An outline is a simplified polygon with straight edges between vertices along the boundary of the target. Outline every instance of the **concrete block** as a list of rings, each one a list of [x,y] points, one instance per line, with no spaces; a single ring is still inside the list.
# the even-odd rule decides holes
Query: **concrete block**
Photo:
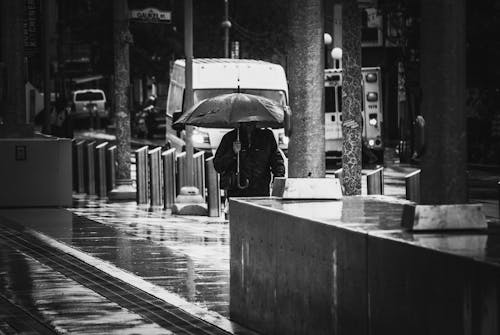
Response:
[[[485,217],[482,211],[482,204],[432,205],[412,205],[406,204],[403,209],[402,226],[415,231],[424,230],[439,230],[462,229],[486,229],[487,225]]]
[[[70,206],[72,202],[72,152],[71,139],[49,138],[0,138],[0,155],[1,159],[0,170],[0,207],[27,207],[50,206]]]
[[[327,178],[284,178],[280,177],[274,179],[272,193],[272,195],[286,199],[332,199],[337,200],[342,198],[342,193],[339,179]]]

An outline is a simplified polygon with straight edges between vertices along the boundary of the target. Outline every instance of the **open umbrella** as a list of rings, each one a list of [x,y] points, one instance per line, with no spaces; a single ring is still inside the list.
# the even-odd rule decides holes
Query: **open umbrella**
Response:
[[[289,120],[289,108],[270,99],[260,96],[238,92],[236,93],[225,94],[203,100],[195,105],[187,111],[173,124],[173,128],[178,130],[182,129],[186,125],[191,125],[209,128],[237,128],[237,141],[239,144],[239,124],[249,122],[255,122],[258,128],[288,128]],[[239,150],[237,153],[237,174],[238,187],[245,188],[249,185],[241,185],[239,178],[240,177]],[[288,129],[284,130],[288,133]]]
[[[192,125],[210,128],[233,128],[237,127],[239,123],[248,122],[257,122],[257,127],[264,128],[268,127],[273,128],[282,128],[283,124],[286,107],[270,99],[260,96],[243,93],[231,93],[221,95],[203,100],[195,105],[181,116],[173,125],[174,129],[182,129],[186,125]]]

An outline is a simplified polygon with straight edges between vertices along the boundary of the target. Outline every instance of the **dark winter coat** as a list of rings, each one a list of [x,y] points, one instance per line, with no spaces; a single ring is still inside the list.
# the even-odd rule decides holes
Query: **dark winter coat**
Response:
[[[247,136],[242,130],[240,134],[241,149],[240,154],[240,171],[241,185],[248,179],[249,185],[247,189],[240,189],[235,185],[234,180],[228,187],[228,196],[269,196],[270,191],[269,187],[271,179],[271,172],[276,177],[283,177],[285,173],[285,169],[283,159],[279,151],[272,131],[268,129],[257,129],[253,131],[250,144],[248,143]],[[236,172],[237,155],[233,152],[233,143],[236,139],[237,133],[235,129],[224,136],[216,152],[214,159],[214,166],[217,172],[221,173],[221,183],[230,175]]]

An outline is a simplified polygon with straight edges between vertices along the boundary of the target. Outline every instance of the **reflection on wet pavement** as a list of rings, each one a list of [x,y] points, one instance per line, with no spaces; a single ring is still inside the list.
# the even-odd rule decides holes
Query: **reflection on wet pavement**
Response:
[[[33,259],[5,245],[0,242],[0,295],[22,308],[57,332],[61,333],[84,334],[169,334],[170,332],[106,299],[100,295]]]
[[[107,203],[87,199],[76,204],[75,208],[70,209],[75,215],[63,210],[55,210],[44,218],[40,216],[40,210],[3,210],[9,217],[22,224],[115,265],[167,290],[176,294],[191,302],[227,317],[229,313],[229,228],[227,223],[219,219],[214,219],[208,222],[206,216],[202,220],[171,216],[167,211],[149,212],[145,210],[139,210],[135,203]],[[51,217],[58,217],[56,230]]]

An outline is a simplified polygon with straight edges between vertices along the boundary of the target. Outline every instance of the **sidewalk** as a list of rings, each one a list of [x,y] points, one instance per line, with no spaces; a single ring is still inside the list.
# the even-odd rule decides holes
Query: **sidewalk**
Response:
[[[167,211],[152,212],[137,206],[134,202],[109,203],[105,201],[98,201],[83,197],[77,197],[73,208],[63,209],[0,209],[0,219],[5,218],[27,228],[30,234],[47,244],[135,287],[229,333],[236,334],[251,334],[251,332],[229,321],[229,231],[228,222],[221,218],[171,216]]]

